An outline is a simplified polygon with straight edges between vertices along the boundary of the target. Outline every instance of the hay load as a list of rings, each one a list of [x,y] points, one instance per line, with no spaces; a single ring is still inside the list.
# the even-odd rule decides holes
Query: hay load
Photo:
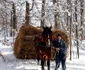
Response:
[[[36,54],[37,56],[35,45],[35,41],[34,43],[35,36],[40,34],[41,32],[42,34],[43,29],[42,28],[40,29],[34,27],[30,25],[25,25],[21,27],[15,41],[14,48],[14,53],[17,58],[22,59],[36,59]],[[62,38],[66,41],[67,47],[68,49],[69,42],[69,38],[68,34],[64,31],[60,30],[54,30],[52,31],[53,33],[54,38],[56,38],[56,36],[58,33],[62,35]],[[55,59],[55,52],[53,49],[51,52],[51,59]]]
[[[17,58],[24,59],[32,59],[36,58],[36,54],[35,45],[33,39],[34,41],[35,35],[36,35],[40,34],[42,31],[42,29],[38,29],[30,25],[25,25],[21,27],[17,37],[15,41],[14,48],[14,53]]]

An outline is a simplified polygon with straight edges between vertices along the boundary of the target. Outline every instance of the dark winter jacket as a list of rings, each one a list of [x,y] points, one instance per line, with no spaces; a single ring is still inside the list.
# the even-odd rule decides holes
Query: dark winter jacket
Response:
[[[62,53],[66,54],[66,44],[64,40],[60,40],[60,41],[57,39],[56,38],[53,42],[54,48],[60,48],[59,54],[60,53]],[[57,51],[56,50],[56,52],[57,52]]]

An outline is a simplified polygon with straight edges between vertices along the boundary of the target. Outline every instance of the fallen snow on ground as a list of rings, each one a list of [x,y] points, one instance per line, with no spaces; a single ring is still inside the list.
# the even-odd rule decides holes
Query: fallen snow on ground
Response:
[[[41,66],[39,65],[37,65],[37,60],[29,59],[31,60],[24,60],[16,59],[13,53],[13,47],[11,43],[10,44],[10,40],[8,44],[4,44],[2,40],[0,40],[0,51],[3,55],[6,61],[4,62],[1,56],[0,59],[0,70],[41,70]],[[80,46],[80,57],[78,60],[76,57],[76,48],[77,47],[73,46],[73,57],[72,62],[69,58],[68,56],[66,63],[67,67],[67,70],[85,70],[85,49],[84,51],[85,47],[85,41],[83,41],[83,42]],[[51,70],[54,70],[55,68],[55,61],[51,61],[51,67],[50,65]],[[63,67],[60,66],[59,70],[63,70],[61,68]],[[45,65],[45,70],[47,70],[47,68]]]

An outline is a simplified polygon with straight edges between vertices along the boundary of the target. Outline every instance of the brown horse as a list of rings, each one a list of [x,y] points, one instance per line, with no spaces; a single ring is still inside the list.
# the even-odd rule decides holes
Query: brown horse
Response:
[[[43,30],[42,34],[40,36],[36,36],[35,38],[35,42],[37,46],[36,48],[37,56],[38,63],[40,59],[41,61],[42,70],[44,70],[44,66],[46,61],[47,61],[48,70],[50,70],[50,65],[51,51],[51,42],[53,41],[52,32],[50,28],[48,27],[44,27]]]

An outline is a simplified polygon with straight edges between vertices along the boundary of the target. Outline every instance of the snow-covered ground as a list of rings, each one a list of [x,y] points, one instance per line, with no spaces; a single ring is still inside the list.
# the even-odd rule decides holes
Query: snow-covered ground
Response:
[[[30,60],[24,60],[16,59],[14,55],[13,54],[13,47],[10,40],[9,40],[7,44],[3,43],[3,39],[0,39],[0,51],[3,55],[6,61],[4,62],[1,56],[0,57],[0,70],[41,70],[41,66],[39,65],[37,65],[37,61],[32,59]],[[83,42],[80,46],[80,57],[78,60],[76,57],[76,50],[74,45],[73,52],[73,57],[72,61],[69,60],[69,56],[67,59],[66,66],[67,64],[67,70],[85,70],[85,41],[83,41]],[[55,68],[55,61],[51,61],[51,70],[54,70]],[[61,68],[61,65],[59,70],[63,70]],[[47,70],[47,67],[44,68]],[[11,37],[10,39],[12,39]]]

